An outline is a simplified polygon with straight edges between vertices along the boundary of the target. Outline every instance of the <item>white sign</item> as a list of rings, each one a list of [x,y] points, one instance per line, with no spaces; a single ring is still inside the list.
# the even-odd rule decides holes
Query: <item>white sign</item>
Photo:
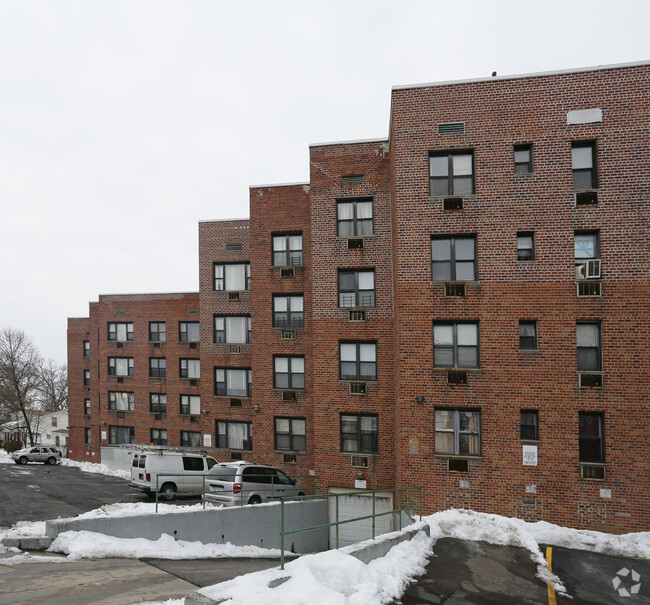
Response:
[[[537,486],[534,484],[530,484],[532,485],[526,485],[526,493],[537,493]]]
[[[366,484],[367,486],[366,480],[355,480],[355,488],[360,489],[366,489]]]
[[[203,446],[206,447],[211,447],[211,434],[204,434],[203,437]]]
[[[528,466],[537,466],[537,445],[523,445],[523,465]]]
[[[603,498],[610,498],[611,500],[612,494],[611,489],[600,489],[600,497]]]
[[[101,431],[101,438],[102,440],[106,440],[107,439],[107,435],[106,431]]]

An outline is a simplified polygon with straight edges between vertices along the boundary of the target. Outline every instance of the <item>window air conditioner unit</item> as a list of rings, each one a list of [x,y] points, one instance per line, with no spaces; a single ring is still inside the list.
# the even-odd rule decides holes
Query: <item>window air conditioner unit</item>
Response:
[[[283,456],[283,462],[286,463],[293,464],[297,464],[298,460],[297,459],[297,455],[295,454],[289,454],[285,453]]]
[[[199,417],[197,416],[191,416],[190,418],[190,422],[198,423],[199,421]]]
[[[230,353],[233,354],[241,354],[242,348],[241,350],[241,345],[231,345],[230,348]]]
[[[355,395],[365,395],[367,392],[366,383],[349,383],[349,393]]]
[[[281,277],[294,277],[294,268],[292,267],[282,267],[280,273]]]
[[[598,194],[597,190],[586,190],[575,192],[574,201],[576,206],[598,204]]]
[[[296,392],[294,391],[283,391],[282,396],[282,401],[296,401]]]
[[[363,249],[364,247],[364,240],[361,238],[350,238],[352,239],[348,239],[348,249]]]
[[[284,328],[281,332],[281,339],[285,339],[286,340],[291,339],[295,339],[296,338],[296,334],[295,330],[284,330]]]
[[[443,209],[446,211],[455,211],[463,209],[463,198],[459,197],[446,197],[443,201]]]
[[[191,386],[197,386],[198,384],[198,380],[196,379],[192,379],[189,381]]]
[[[601,263],[600,259],[590,259],[586,261],[576,265],[575,269],[576,273],[576,279],[595,279],[600,278],[601,274]]]
[[[154,348],[160,348],[161,346],[161,342],[154,342],[153,345]]]
[[[361,310],[351,310],[353,311],[349,311],[349,321],[354,322],[361,322],[366,320],[366,315],[365,311]]]
[[[191,342],[189,346],[190,346],[191,349],[196,349],[198,347],[198,343],[194,342]]]
[[[162,420],[162,414],[155,414],[154,417],[155,420]]]

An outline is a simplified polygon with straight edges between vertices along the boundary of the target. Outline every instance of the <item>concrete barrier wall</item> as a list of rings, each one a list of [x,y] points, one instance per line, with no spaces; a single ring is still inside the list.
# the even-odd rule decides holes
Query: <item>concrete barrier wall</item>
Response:
[[[267,548],[280,548],[281,509],[279,503],[227,508],[208,508],[204,510],[167,514],[154,514],[142,516],[73,520],[55,520],[46,522],[46,535],[54,539],[57,535],[66,531],[91,531],[122,538],[142,537],[151,540],[156,540],[163,534],[168,534],[179,540],[207,543],[229,543],[241,546],[251,545]],[[299,502],[285,502],[285,531],[328,523],[328,507],[326,498]],[[328,548],[328,532],[326,528],[295,534],[287,537],[284,548],[299,553],[320,552]]]
[[[133,458],[133,455],[141,450],[134,447],[101,447],[101,458],[100,462],[106,466],[111,470],[115,471],[120,470],[130,472]]]

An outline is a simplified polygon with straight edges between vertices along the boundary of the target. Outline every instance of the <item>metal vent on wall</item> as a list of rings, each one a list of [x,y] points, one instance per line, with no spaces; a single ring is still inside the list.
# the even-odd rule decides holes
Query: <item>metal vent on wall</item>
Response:
[[[577,297],[602,297],[602,282],[598,281],[586,281],[584,282],[577,282]]]
[[[349,321],[352,322],[361,322],[366,320],[366,315],[365,311],[361,310],[351,310],[353,311],[349,311]]]
[[[191,386],[197,386],[198,384],[198,380],[196,379],[191,379],[189,382]]]
[[[284,330],[284,328],[281,332],[281,339],[286,339],[284,340],[291,339],[295,339],[296,337],[296,331],[294,330]]]
[[[154,417],[155,420],[162,420],[162,414],[155,414]]]
[[[231,452],[230,455],[230,459],[233,460],[242,460],[242,453],[240,452]]]
[[[454,472],[469,472],[469,461],[466,459],[462,459],[448,458],[448,470]]]
[[[241,399],[235,398],[231,398],[230,401],[230,406],[233,407],[240,407],[242,406],[242,402]]]
[[[594,373],[579,373],[579,379],[580,387],[593,388],[601,388],[603,382],[602,378],[602,374]]]
[[[586,190],[582,191],[575,192],[575,206],[598,204],[598,192],[595,190]]]
[[[363,249],[364,247],[364,242],[363,238],[350,238],[352,239],[348,239],[348,249]]]
[[[283,461],[284,463],[295,464],[297,463],[297,455],[295,454],[289,454],[285,453],[283,456]]]
[[[467,372],[461,371],[447,371],[447,380],[448,384],[467,385]]]
[[[189,346],[190,346],[191,349],[196,349],[198,347],[198,343],[194,342],[191,342]]]
[[[442,123],[438,124],[438,134],[465,134],[465,123],[460,122],[458,123]]]
[[[605,480],[605,467],[596,465],[586,465],[581,467],[581,475],[583,479]]]
[[[365,395],[367,392],[367,388],[366,383],[350,383],[349,388],[349,393],[356,395]]]
[[[463,198],[459,197],[446,197],[443,201],[443,210],[448,211],[457,211],[463,209]]]
[[[351,466],[354,467],[369,468],[369,456],[351,456]]]
[[[226,251],[241,251],[242,249],[242,245],[241,243],[237,243],[235,244],[226,244]]]
[[[358,175],[348,175],[342,176],[342,185],[363,184],[364,182],[364,174]]]
[[[451,283],[449,284],[445,284],[445,297],[465,297],[466,294],[465,289],[465,283]]]
[[[294,277],[294,268],[292,267],[283,267],[285,268],[281,268],[280,274],[282,278],[287,277]]]
[[[282,401],[296,401],[296,392],[294,391],[284,391],[282,394]]]
[[[230,345],[230,349],[229,349],[231,354],[241,354],[242,350],[241,345]]]
[[[191,416],[190,418],[190,422],[198,423],[199,421],[199,417],[197,416]]]

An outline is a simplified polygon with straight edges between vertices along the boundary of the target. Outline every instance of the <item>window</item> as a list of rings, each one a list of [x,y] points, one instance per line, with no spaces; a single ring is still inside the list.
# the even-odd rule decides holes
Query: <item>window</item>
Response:
[[[133,341],[133,323],[128,322],[108,322],[108,340],[118,342]]]
[[[341,431],[341,451],[344,452],[370,454],[378,454],[378,415],[348,414],[342,413],[340,417]]]
[[[217,447],[230,449],[252,451],[252,422],[247,422],[217,421]]]
[[[201,443],[201,436],[200,432],[186,431],[181,431],[181,446],[186,447],[200,447]]]
[[[244,291],[250,289],[250,263],[235,263],[231,264],[221,263],[214,263],[214,291]]]
[[[274,356],[274,388],[279,389],[305,389],[304,362],[304,357],[300,356]]]
[[[89,387],[90,385],[90,370],[84,370],[83,375],[83,384],[85,387]]]
[[[109,444],[113,445],[130,444],[135,444],[135,431],[134,427],[109,426]]]
[[[83,343],[83,356],[85,357],[89,357],[90,355],[90,342],[86,340],[84,340]]]
[[[57,427],[58,423],[58,421],[57,417],[52,417],[51,420],[51,426],[53,427]]]
[[[132,357],[108,357],[108,376],[134,376],[134,362]]]
[[[167,430],[163,429],[150,429],[150,445],[167,445]]]
[[[514,145],[514,170],[516,174],[531,173],[532,171],[532,145],[530,144]]]
[[[108,409],[118,411],[134,411],[134,392],[116,392],[110,391],[108,401]]]
[[[604,463],[605,459],[603,427],[603,414],[591,412],[579,412],[579,458],[580,462],[591,463]]]
[[[471,281],[476,280],[476,236],[435,237],[431,237],[432,281]]]
[[[304,299],[303,295],[275,295],[273,298],[273,327],[304,327]]]
[[[479,368],[479,330],[478,323],[434,323],[433,329],[434,333],[434,366],[452,368]]]
[[[84,399],[84,415],[90,415],[91,411],[91,404],[90,399]]]
[[[179,322],[179,340],[182,342],[199,342],[200,338],[200,322]]]
[[[376,343],[359,342],[340,342],[340,380],[347,380],[373,381],[377,380],[377,347]]]
[[[435,453],[440,454],[480,456],[480,411],[457,409],[435,409]]]
[[[150,358],[149,371],[149,376],[156,378],[166,378],[166,358]]]
[[[306,451],[306,422],[304,418],[275,417],[275,449],[289,451]]]
[[[601,371],[602,367],[601,356],[600,324],[595,322],[577,323],[577,361],[578,371]]]
[[[190,359],[180,358],[180,378],[185,378],[196,379],[200,378],[200,359]]]
[[[595,189],[597,186],[595,157],[596,146],[594,141],[578,141],[571,144],[572,160],[573,182],[573,190]]]
[[[373,202],[371,198],[362,198],[353,200],[342,200],[337,202],[337,230],[338,236],[345,237],[359,237],[373,235]]]
[[[303,264],[303,257],[302,234],[287,234],[285,235],[277,235],[273,236],[273,266],[294,266]]]
[[[150,393],[150,412],[160,414],[167,412],[167,401],[166,394],[158,393]]]
[[[200,415],[200,396],[196,395],[180,395],[180,414],[185,415]]]
[[[430,178],[430,195],[435,196],[462,195],[474,193],[473,157],[473,151],[461,151],[452,153],[432,153],[429,158]]]
[[[376,306],[375,287],[375,270],[340,270],[338,274],[339,308],[367,308]]]
[[[251,369],[243,368],[215,368],[215,395],[220,396],[243,397],[251,397],[252,393],[252,374]]]
[[[539,440],[538,424],[538,410],[520,410],[520,440]]]
[[[149,340],[152,342],[166,342],[166,322],[149,322]]]
[[[534,233],[532,232],[525,232],[517,232],[517,261],[531,261],[535,260]]]
[[[574,238],[575,255],[576,265],[585,260],[591,259],[595,259],[599,257],[599,238],[597,232],[576,232]]]
[[[537,326],[536,321],[528,320],[519,320],[519,346],[520,350],[537,350]]]
[[[91,443],[91,429],[89,428],[84,428],[84,444],[86,445],[90,445]]]
[[[248,316],[214,316],[214,343],[241,344],[251,344],[251,318]]]

